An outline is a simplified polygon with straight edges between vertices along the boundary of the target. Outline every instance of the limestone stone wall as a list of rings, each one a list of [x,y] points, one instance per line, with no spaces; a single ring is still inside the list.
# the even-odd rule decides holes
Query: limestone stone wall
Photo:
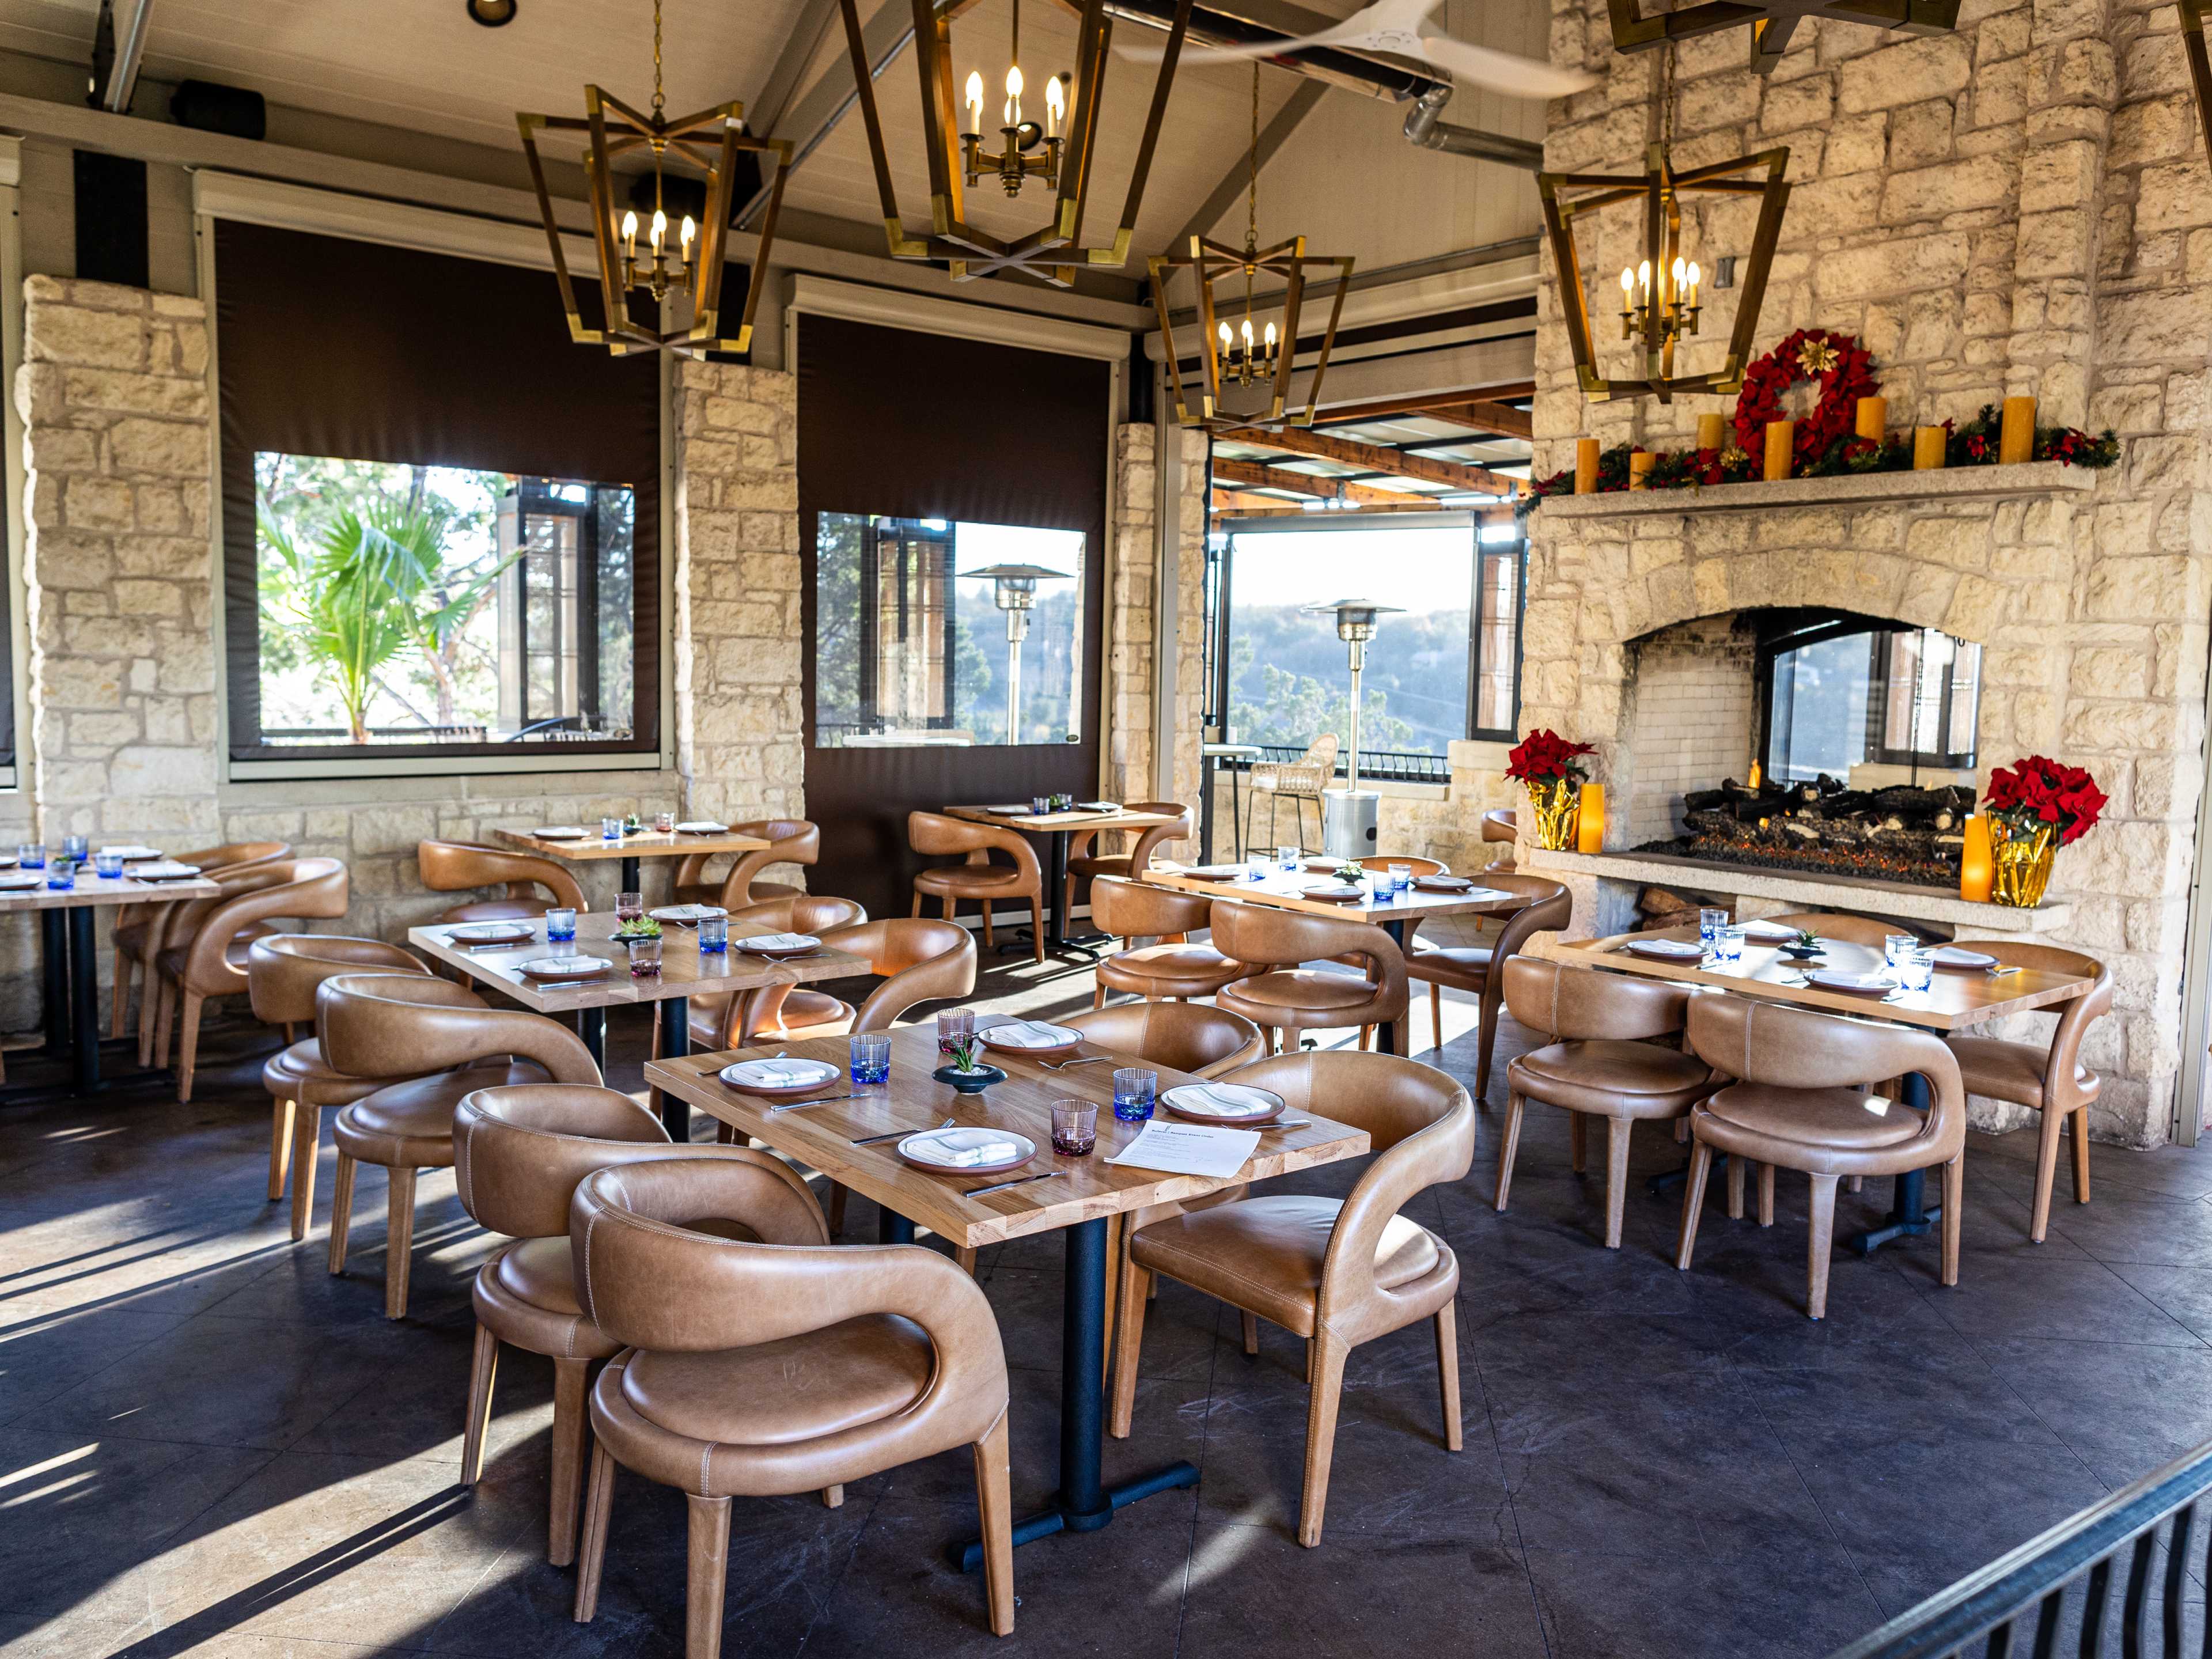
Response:
[[[2075,904],[2067,942],[2107,960],[2118,983],[2114,1015],[2092,1034],[2087,1056],[2108,1078],[2093,1120],[2095,1133],[2141,1145],[2164,1138],[2180,1059],[2180,977],[2202,743],[2209,613],[2205,431],[2212,412],[2212,204],[2172,9],[2112,0],[1969,5],[1955,33],[1902,40],[1849,24],[1808,19],[1771,78],[1750,74],[1740,31],[1680,45],[1672,112],[1679,167],[1787,143],[1795,186],[1753,349],[1801,325],[1856,332],[1875,352],[1893,427],[1964,416],[2009,392],[2037,395],[2045,421],[2117,428],[2124,459],[2088,495],[1925,507],[1877,505],[1627,520],[1534,516],[1522,726],[1550,725],[1609,749],[1621,739],[1626,641],[1656,628],[1759,605],[1832,605],[1940,628],[1985,646],[1980,771],[2039,750],[2092,768],[2113,799],[2103,827],[2062,856],[2057,881]],[[1600,86],[1553,107],[1547,161],[1556,169],[1627,170],[1661,130],[1659,53],[1616,57],[1598,0],[1554,0],[1552,56],[1601,75]],[[1567,465],[1573,435],[1680,445],[1712,398],[1585,404],[1575,388],[1547,252],[1537,340],[1537,470]],[[1732,202],[1689,215],[1688,252],[1705,264],[1749,252],[1750,206]],[[1738,290],[1708,290],[1704,335],[1682,359],[1692,371],[1711,360],[1731,325]],[[1607,274],[1636,258],[1626,222],[1583,249],[1601,309]]]
[[[1108,658],[1105,688],[1106,790],[1111,799],[1153,799],[1154,698],[1156,691],[1155,586],[1158,566],[1158,433],[1150,422],[1117,425],[1109,512],[1105,638],[1099,645]]]
[[[1203,432],[1182,429],[1176,434],[1181,447],[1177,514],[1177,631],[1175,691],[1176,701],[1171,792],[1176,799],[1195,805],[1200,795],[1203,719],[1207,700],[1205,654],[1205,584],[1210,441]]]

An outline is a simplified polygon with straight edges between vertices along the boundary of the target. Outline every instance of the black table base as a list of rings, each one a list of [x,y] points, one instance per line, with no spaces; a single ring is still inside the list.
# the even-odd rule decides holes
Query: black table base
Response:
[[[1883,1224],[1861,1231],[1846,1240],[1848,1247],[1863,1257],[1897,1238],[1924,1235],[1942,1218],[1942,1207],[1928,1208],[1924,1203],[1925,1170],[1917,1169],[1894,1177],[1892,1209]],[[1903,1079],[1903,1104],[1925,1113],[1929,1108],[1929,1092],[1926,1080],[1916,1073]]]
[[[26,1105],[167,1084],[173,1075],[166,1067],[136,1070],[115,1079],[103,1077],[101,1061],[103,1044],[99,1013],[95,905],[82,905],[40,912],[40,932],[45,990],[45,1046],[32,1053],[38,1058],[66,1059],[70,1067],[67,1081],[0,1088],[0,1105]],[[141,1018],[151,1018],[150,998]],[[136,1045],[117,1042],[119,1048]]]
[[[659,1005],[661,1059],[673,1060],[685,1057],[690,1052],[688,997],[662,999]],[[662,1124],[672,1141],[680,1145],[688,1144],[691,1139],[692,1109],[688,1103],[671,1091],[661,1091],[659,1106]]]
[[[1069,831],[1061,829],[1047,834],[1048,853],[1045,877],[1048,905],[1040,902],[1049,916],[1045,941],[1049,951],[1077,953],[1096,960],[1102,946],[1111,944],[1111,936],[1099,933],[1072,936],[1067,931],[1073,907],[1067,902],[1067,848]],[[1035,950],[1035,932],[1025,927],[1016,929],[1006,942],[996,947],[1000,956],[1026,953]]]

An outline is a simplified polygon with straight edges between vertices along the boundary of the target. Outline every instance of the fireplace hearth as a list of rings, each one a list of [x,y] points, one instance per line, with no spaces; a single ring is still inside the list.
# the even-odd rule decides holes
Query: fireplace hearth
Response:
[[[1965,821],[1973,809],[1975,792],[1964,787],[1853,788],[1823,773],[1809,781],[1752,786],[1729,778],[1717,788],[1687,791],[1681,799],[1685,834],[1639,844],[1633,852],[1685,857],[1719,865],[1747,866],[1814,875],[1846,876],[1928,886],[1955,885],[1959,877]]]

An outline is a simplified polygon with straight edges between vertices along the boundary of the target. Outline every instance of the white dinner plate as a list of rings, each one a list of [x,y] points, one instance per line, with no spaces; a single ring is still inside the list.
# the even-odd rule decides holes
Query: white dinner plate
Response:
[[[1180,1118],[1212,1123],[1248,1125],[1273,1121],[1282,1114],[1287,1103],[1283,1097],[1264,1089],[1223,1082],[1178,1085],[1161,1092],[1159,1103]]]
[[[156,860],[163,856],[161,849],[137,844],[103,845],[95,850],[100,854],[118,856],[126,862]]]
[[[11,869],[15,867],[19,861],[16,855],[10,854],[0,854],[0,869]]]
[[[0,875],[0,891],[27,890],[40,886],[42,878],[36,872],[24,872],[12,874]]]
[[[676,832],[690,835],[717,835],[728,833],[729,826],[719,821],[681,821],[674,826]]]
[[[1013,816],[1030,816],[1031,809],[1027,803],[1000,804],[988,805],[982,810],[994,814]]]
[[[1936,950],[1932,954],[1935,965],[1939,968],[1959,971],[1978,971],[1996,966],[1998,959],[1993,956],[1954,945],[1945,945]]]
[[[838,1067],[826,1061],[800,1058],[740,1060],[723,1068],[718,1075],[725,1084],[744,1091],[770,1094],[811,1093],[836,1080],[842,1075]]]
[[[532,832],[537,838],[547,840],[573,840],[584,838],[594,833],[583,826],[573,825],[543,826]]]
[[[517,970],[527,978],[549,983],[556,983],[592,978],[603,974],[614,965],[610,959],[579,955],[535,958],[520,964]]]
[[[1346,902],[1356,901],[1363,896],[1363,888],[1352,884],[1339,882],[1309,883],[1300,889],[1303,896],[1334,902]]]
[[[925,1131],[896,1142],[894,1148],[902,1160],[933,1171],[951,1174],[990,1174],[1019,1166],[1036,1156],[1037,1145],[1025,1135],[994,1128],[952,1128]]]
[[[1796,930],[1769,921],[1755,920],[1740,924],[1747,941],[1762,944],[1778,944],[1787,943],[1797,935]]]
[[[989,1048],[1035,1053],[1056,1053],[1081,1045],[1083,1033],[1073,1028],[1039,1021],[1015,1019],[978,1029],[977,1034]]]
[[[492,921],[462,925],[451,929],[448,937],[453,942],[471,945],[528,942],[536,939],[536,929],[527,925],[513,921]]]
[[[728,911],[724,907],[700,904],[676,904],[652,909],[647,914],[653,919],[680,923],[695,923],[704,918],[726,915]]]
[[[1630,952],[1661,959],[1678,961],[1700,961],[1705,952],[1699,942],[1660,939],[1632,939],[1624,947]]]
[[[201,866],[179,862],[149,862],[132,866],[127,872],[131,877],[142,881],[151,882],[190,879],[201,874]]]
[[[819,948],[821,942],[818,937],[787,932],[755,936],[732,941],[733,947],[740,951],[771,957],[788,957],[806,954]]]
[[[1836,969],[1814,969],[1805,975],[1808,983],[1820,988],[1855,995],[1872,997],[1884,996],[1898,988],[1897,981],[1885,973],[1857,973]]]
[[[1468,878],[1446,874],[1433,874],[1414,877],[1413,884],[1419,890],[1438,892],[1464,892],[1473,888],[1474,883]]]

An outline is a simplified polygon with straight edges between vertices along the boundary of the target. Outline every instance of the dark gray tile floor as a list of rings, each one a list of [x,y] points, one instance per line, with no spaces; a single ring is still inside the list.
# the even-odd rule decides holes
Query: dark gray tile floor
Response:
[[[974,1523],[968,1461],[947,1456],[859,1483],[836,1512],[809,1498],[740,1504],[732,1549],[725,1651],[735,1656],[1003,1653],[1171,1656],[1285,1639],[1303,1655],[1820,1656],[2212,1432],[2212,1161],[2097,1148],[2095,1205],[2060,1204],[2047,1245],[2025,1243],[2032,1136],[1971,1142],[1962,1285],[1939,1288],[1933,1237],[1837,1264],[1826,1323],[1802,1318],[1804,1194],[1786,1176],[1773,1231],[1709,1212],[1692,1272],[1670,1265],[1680,1200],[1648,1196],[1639,1179],[1680,1158],[1662,1130],[1639,1134],[1625,1249],[1601,1249],[1602,1185],[1569,1174],[1564,1121],[1540,1111],[1525,1132],[1510,1213],[1492,1211],[1494,1109],[1468,1181],[1416,1204],[1460,1254],[1466,1449],[1442,1449],[1431,1338],[1420,1328],[1364,1347],[1352,1362],[1323,1547],[1294,1543],[1304,1408],[1298,1343],[1271,1329],[1253,1360],[1216,1304],[1170,1285],[1152,1310],[1133,1438],[1108,1444],[1109,1478],[1188,1456],[1203,1480],[1126,1511],[1105,1534],[1044,1541],[1018,1553],[1020,1631],[1010,1644],[988,1636],[976,1584],[941,1565],[940,1546]],[[488,1250],[441,1175],[425,1179],[409,1319],[381,1319],[382,1182],[364,1170],[350,1274],[324,1272],[328,1156],[312,1237],[296,1249],[264,1192],[268,1115],[255,1033],[228,1030],[191,1106],[145,1096],[0,1113],[0,1653],[277,1659],[404,1652],[558,1659],[681,1653],[684,1554],[681,1497],[638,1479],[621,1480],[598,1620],[570,1622],[571,1576],[543,1563],[550,1370],[519,1355],[503,1364],[488,1478],[471,1495],[455,1486],[471,1327],[467,1282]],[[980,1267],[1013,1364],[1017,1507],[1042,1499],[1054,1468],[1060,1288],[1054,1239],[988,1251]],[[1087,969],[993,964],[982,991],[997,1006],[1064,1012],[1089,1003]],[[1442,1065],[1472,1078],[1472,1005],[1451,1002]],[[618,1021],[614,1081],[635,1087],[644,1031]],[[1863,1225],[1887,1200],[1872,1191],[1838,1206],[1843,1226]],[[1343,1191],[1354,1170],[1308,1176],[1314,1190]]]

